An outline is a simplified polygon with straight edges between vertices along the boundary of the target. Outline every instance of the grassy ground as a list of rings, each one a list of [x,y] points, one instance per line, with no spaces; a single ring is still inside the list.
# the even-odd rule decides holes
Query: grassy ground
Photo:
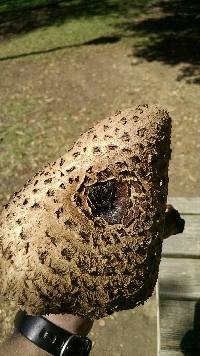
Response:
[[[138,16],[141,12],[146,10],[153,0],[128,0],[122,2],[118,0],[88,1],[72,1],[24,0],[14,1],[8,0],[0,3],[0,18],[1,22],[0,35],[2,39],[11,38],[9,42],[2,42],[0,46],[0,61],[8,57],[13,57],[33,52],[43,52],[48,50],[52,50],[58,47],[76,46],[92,40],[98,37],[116,35],[123,36],[127,36],[127,29],[120,26],[129,18]]]

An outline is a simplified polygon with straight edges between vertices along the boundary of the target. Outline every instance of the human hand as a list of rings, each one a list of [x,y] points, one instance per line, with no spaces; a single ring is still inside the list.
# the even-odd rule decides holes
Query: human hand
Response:
[[[72,333],[81,335],[82,336],[86,336],[90,331],[93,325],[93,320],[92,320],[88,318],[81,318],[81,317],[70,314],[48,314],[50,315],[45,315],[44,317],[56,325]]]

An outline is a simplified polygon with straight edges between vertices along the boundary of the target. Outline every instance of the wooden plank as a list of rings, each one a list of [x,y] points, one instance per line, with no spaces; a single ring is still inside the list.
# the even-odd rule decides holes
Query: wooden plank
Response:
[[[172,197],[168,197],[168,203],[173,205],[180,213],[185,214],[200,214],[200,197],[193,198],[187,197],[189,198],[179,197],[176,198]]]
[[[185,222],[185,229],[183,233],[184,234],[180,234],[172,236],[165,240],[164,239],[163,246],[163,256],[175,256],[179,257],[183,256],[194,257],[199,257],[200,255],[200,215],[186,215],[184,216]]]
[[[168,350],[161,350],[158,356],[183,356],[183,355],[182,351],[177,351],[166,349]],[[191,354],[190,356],[192,356]],[[194,354],[193,356],[195,356]]]
[[[180,344],[184,342],[187,335],[189,331],[193,330],[194,323],[195,301],[186,301],[166,300],[160,297],[160,316],[161,338],[161,349],[166,350],[168,349],[173,351],[177,351],[181,350]]]
[[[159,273],[159,283],[160,297],[165,296],[163,297],[171,299],[188,300],[194,300],[200,298],[200,259],[187,259],[167,258],[163,258],[161,261]]]
[[[182,217],[186,220],[185,230],[182,235],[177,235],[165,240],[163,244],[163,256],[160,267],[159,282],[160,310],[160,340],[161,348],[159,356],[180,356],[186,353],[180,350],[186,339],[194,330],[194,322],[195,304],[197,307],[197,299],[200,298],[200,209],[200,197],[196,198],[170,198],[167,200],[185,216]],[[200,350],[196,352],[187,354],[195,356],[200,355]],[[198,316],[200,321],[200,304],[198,304]]]

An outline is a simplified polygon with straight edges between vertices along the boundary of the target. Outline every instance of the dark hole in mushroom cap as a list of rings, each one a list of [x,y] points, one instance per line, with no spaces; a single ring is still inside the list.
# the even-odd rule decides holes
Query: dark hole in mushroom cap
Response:
[[[127,183],[123,182],[119,182],[115,180],[109,180],[105,182],[99,182],[90,187],[88,191],[88,202],[91,208],[93,216],[100,216],[104,218],[109,224],[117,224],[122,222],[122,219],[127,212],[130,205],[130,200]]]
[[[97,214],[105,212],[109,209],[111,209],[113,204],[115,187],[112,181],[110,181],[106,182],[100,183],[89,188],[88,197],[93,207],[96,211]]]

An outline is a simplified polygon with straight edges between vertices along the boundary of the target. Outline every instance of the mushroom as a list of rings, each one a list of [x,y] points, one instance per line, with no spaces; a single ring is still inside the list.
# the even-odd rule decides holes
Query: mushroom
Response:
[[[137,107],[120,111],[100,122],[83,134],[68,152],[36,173],[10,200],[3,208],[0,218],[0,239],[2,248],[1,265],[1,294],[4,299],[15,301],[26,312],[33,314],[66,313],[97,319],[120,310],[132,308],[142,303],[151,296],[157,280],[163,239],[173,233],[165,224],[165,215],[168,185],[168,167],[170,156],[170,142],[171,120],[166,110],[156,106],[141,105]],[[183,229],[183,224],[176,229],[176,233]],[[169,213],[167,224],[170,224]]]

